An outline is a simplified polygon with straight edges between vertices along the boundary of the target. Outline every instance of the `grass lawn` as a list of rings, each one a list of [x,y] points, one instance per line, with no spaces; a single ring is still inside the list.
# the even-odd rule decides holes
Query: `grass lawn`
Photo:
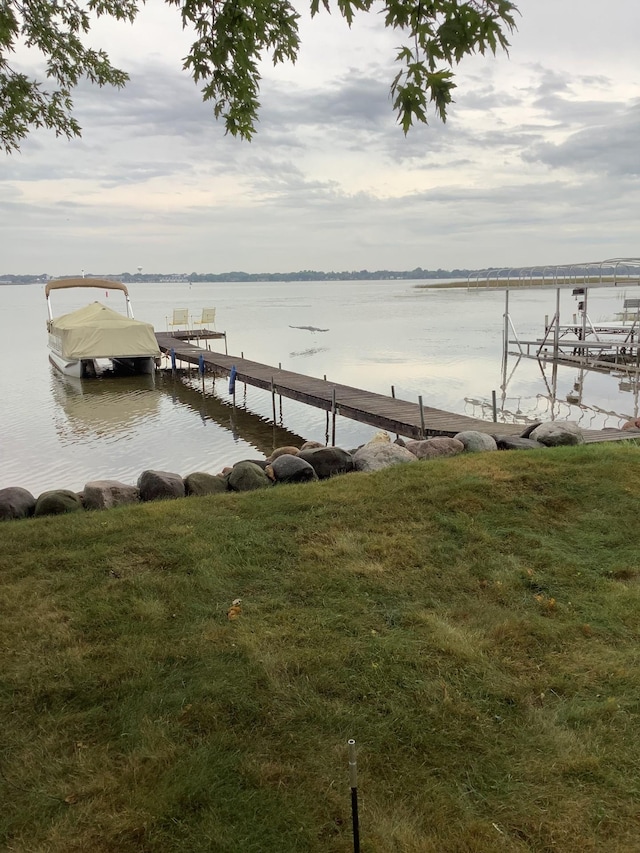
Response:
[[[347,739],[357,740],[362,852],[424,853],[524,851],[616,853],[640,851],[640,447],[624,444],[525,452],[486,453],[404,465],[375,474],[352,474],[320,483],[5,523],[0,528],[0,849],[17,853],[237,853],[335,853],[352,850]]]

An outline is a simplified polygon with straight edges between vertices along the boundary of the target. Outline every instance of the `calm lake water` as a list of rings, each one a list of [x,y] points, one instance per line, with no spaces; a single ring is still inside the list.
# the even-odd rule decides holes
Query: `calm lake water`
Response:
[[[418,282],[255,283],[251,284],[167,283],[130,285],[135,316],[163,331],[174,308],[188,308],[194,316],[206,307],[217,307],[217,329],[227,331],[229,353],[302,373],[389,395],[392,384],[398,397],[415,402],[421,394],[426,405],[492,420],[492,390],[498,399],[498,421],[526,423],[536,418],[573,420],[588,428],[615,427],[638,414],[638,384],[609,374],[584,373],[579,403],[572,403],[580,377],[577,368],[559,367],[554,395],[549,367],[544,375],[536,361],[509,359],[507,388],[503,391],[502,352],[504,292],[420,287]],[[80,490],[88,480],[106,478],[134,483],[142,470],[152,467],[185,475],[197,469],[214,473],[240,459],[266,455],[277,445],[327,439],[326,413],[285,399],[278,403],[278,423],[273,426],[271,393],[237,384],[234,410],[226,380],[206,378],[204,392],[199,378],[174,378],[168,373],[130,379],[76,380],[62,378],[48,362],[44,286],[0,286],[0,339],[6,347],[2,380],[0,487],[23,486],[35,494],[56,487]],[[554,289],[511,291],[510,312],[520,339],[536,338],[542,335],[545,314],[554,315]],[[64,313],[96,299],[122,312],[124,306],[119,292],[83,291],[52,294],[54,314]],[[589,316],[594,323],[614,317],[626,295],[639,295],[622,287],[589,290]],[[338,416],[335,442],[350,449],[372,437],[374,429]],[[570,289],[562,291],[561,316],[568,323],[577,306]],[[327,331],[308,331],[299,326],[313,326]],[[225,346],[222,341],[212,341],[212,348]]]

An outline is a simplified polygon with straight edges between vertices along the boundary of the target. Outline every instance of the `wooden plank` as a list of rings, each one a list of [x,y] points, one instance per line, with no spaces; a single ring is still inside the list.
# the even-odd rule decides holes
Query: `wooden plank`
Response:
[[[178,331],[171,333],[175,338],[181,341],[199,340],[220,339],[226,338],[226,332],[220,332],[203,329],[199,329],[197,330]]]

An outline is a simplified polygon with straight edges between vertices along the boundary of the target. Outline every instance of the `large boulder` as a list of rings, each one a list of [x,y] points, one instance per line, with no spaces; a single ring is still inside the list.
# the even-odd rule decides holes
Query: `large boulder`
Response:
[[[497,445],[495,439],[490,435],[479,431],[471,430],[458,433],[454,437],[455,440],[461,441],[466,452],[476,452],[493,451],[497,450]]]
[[[319,479],[327,479],[333,476],[350,472],[355,469],[354,457],[347,451],[341,448],[331,446],[329,447],[320,447],[300,451],[297,458],[308,462],[314,469]]]
[[[465,451],[465,445],[459,440],[455,438],[443,437],[435,437],[430,439],[418,440],[411,440],[406,443],[406,449],[408,450],[419,459],[429,459],[452,456],[460,454]]]
[[[247,460],[241,460],[233,464],[234,465],[227,469],[223,469],[223,473],[229,473],[234,467],[242,462],[249,462],[260,467],[263,471],[269,463],[266,459],[249,459]]]
[[[275,481],[278,483],[291,483],[306,482],[319,479],[312,465],[297,455],[292,455],[284,454],[273,460],[271,467]]]
[[[532,439],[519,437],[520,436],[505,436],[498,435],[494,436],[498,450],[524,450],[544,448],[546,446],[538,441]]]
[[[83,492],[85,508],[91,510],[102,510],[111,508],[119,505],[137,503],[140,498],[138,487],[111,480],[99,480],[86,483]]]
[[[187,496],[202,496],[224,492],[228,491],[228,485],[226,477],[218,475],[214,475],[204,472],[194,472],[184,477],[185,491]]]
[[[417,457],[405,448],[393,443],[383,441],[376,439],[366,444],[357,450],[354,456],[356,470],[371,472],[399,464],[417,462]]]
[[[141,501],[149,501],[180,498],[185,496],[185,489],[184,482],[181,476],[175,473],[162,471],[150,470],[144,470],[138,478],[137,484],[139,491]]]
[[[564,422],[553,421],[543,423],[538,426],[530,433],[529,438],[537,441],[549,447],[584,444],[584,438],[582,430],[576,423],[568,421]]]
[[[283,455],[290,455],[297,456],[299,452],[298,448],[294,446],[282,446],[274,450],[266,460],[269,464],[279,457]]]
[[[0,520],[20,519],[28,517],[33,515],[36,503],[36,498],[26,489],[19,487],[8,487],[0,490]]]
[[[312,449],[321,448],[325,446],[321,442],[313,440],[307,440],[301,446],[300,450],[307,450]]]
[[[78,511],[83,509],[83,505],[80,496],[76,493],[69,490],[60,489],[47,491],[41,494],[38,498],[35,505],[34,512],[35,516],[55,515],[60,514]]]
[[[241,461],[236,463],[228,476],[228,485],[230,490],[235,491],[250,491],[267,487],[272,485],[271,481],[261,466],[250,461]]]

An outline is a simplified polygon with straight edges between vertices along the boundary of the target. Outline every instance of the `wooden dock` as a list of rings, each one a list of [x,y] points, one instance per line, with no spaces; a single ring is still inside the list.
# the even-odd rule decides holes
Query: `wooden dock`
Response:
[[[225,355],[227,352],[227,341],[226,332],[221,332],[205,329],[191,329],[187,330],[177,330],[167,333],[181,342],[203,341],[215,339],[224,339]]]
[[[237,382],[241,382],[302,403],[355,420],[400,436],[416,439],[438,436],[453,436],[459,432],[470,430],[514,436],[521,434],[526,425],[496,423],[453,413],[384,395],[293,372],[240,357],[203,349],[167,332],[156,332],[159,349],[166,355],[175,354],[175,361],[203,367],[205,372],[228,377],[235,366]],[[631,437],[627,432],[606,430],[585,434],[586,441],[594,441],[627,439]],[[207,338],[206,331],[199,336]]]

